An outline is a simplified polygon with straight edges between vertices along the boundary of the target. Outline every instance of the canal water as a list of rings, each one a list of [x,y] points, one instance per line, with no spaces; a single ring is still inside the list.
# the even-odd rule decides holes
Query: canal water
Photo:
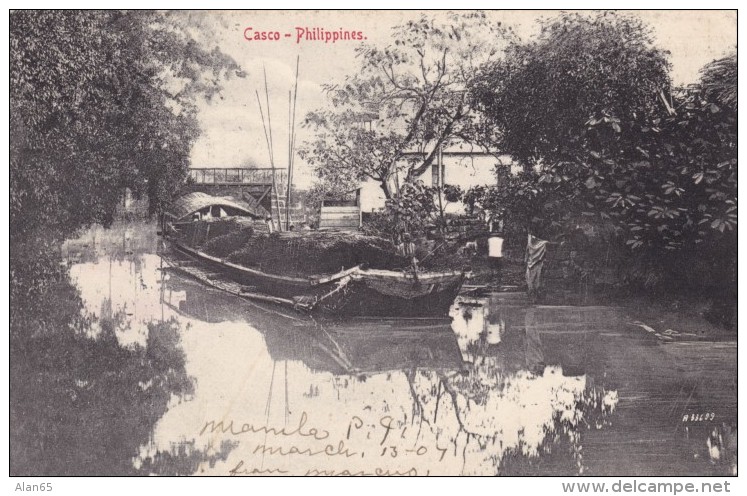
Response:
[[[460,295],[447,319],[363,319],[324,322],[269,305],[252,303],[209,288],[168,266],[159,254],[166,248],[151,224],[117,224],[110,230],[94,228],[62,249],[89,319],[88,340],[110,333],[122,350],[141,350],[145,357],[164,357],[168,372],[138,381],[134,398],[170,383],[163,405],[150,402],[146,432],[127,443],[112,442],[110,432],[118,414],[99,415],[85,427],[94,431],[88,443],[102,442],[98,473],[130,473],[224,475],[276,474],[547,475],[705,475],[737,473],[737,343],[681,339],[663,340],[634,322],[636,318],[612,307],[530,306],[521,293]],[[96,378],[74,378],[65,386],[80,395]],[[90,415],[91,403],[81,406],[80,415]],[[163,341],[161,333],[172,333],[176,339]]]

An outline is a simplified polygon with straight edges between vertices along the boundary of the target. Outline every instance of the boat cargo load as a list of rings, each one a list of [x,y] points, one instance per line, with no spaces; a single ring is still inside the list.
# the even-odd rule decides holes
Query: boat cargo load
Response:
[[[202,205],[200,211],[209,213],[201,218],[193,213],[170,217],[180,221],[170,223],[165,231],[179,253],[191,259],[203,268],[193,270],[204,282],[247,298],[256,297],[290,305],[297,309],[309,311],[316,310],[335,315],[358,315],[427,316],[446,315],[466,275],[461,271],[430,272],[413,269],[411,261],[400,255],[390,241],[358,232],[326,231],[308,231],[262,232],[263,223],[248,212],[226,217],[217,207]]]

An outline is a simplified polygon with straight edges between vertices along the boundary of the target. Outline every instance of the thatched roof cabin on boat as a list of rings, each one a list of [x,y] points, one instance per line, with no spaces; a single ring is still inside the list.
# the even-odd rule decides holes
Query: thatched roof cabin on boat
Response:
[[[246,227],[261,231],[266,228],[263,215],[258,209],[249,205],[244,205],[226,198],[212,196],[201,192],[195,192],[182,196],[171,203],[164,213],[162,219],[162,230],[169,235],[174,235],[193,246],[199,246],[213,238]]]
[[[173,223],[180,223],[213,218],[230,217],[236,216],[243,217],[250,217],[255,219],[259,219],[263,218],[262,213],[252,206],[243,205],[228,199],[209,195],[201,192],[193,192],[179,198],[172,203],[164,214],[167,221]]]

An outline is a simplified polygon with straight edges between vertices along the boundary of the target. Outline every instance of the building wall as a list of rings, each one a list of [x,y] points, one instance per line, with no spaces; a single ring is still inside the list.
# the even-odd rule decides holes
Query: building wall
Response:
[[[464,191],[474,186],[495,184],[494,168],[500,161],[494,156],[482,154],[466,155],[453,155],[445,154],[443,158],[444,178],[444,184],[459,185]],[[385,198],[382,190],[377,181],[369,180],[362,184],[361,197],[361,203],[362,211],[369,212],[384,208],[385,204]],[[432,171],[435,167],[423,174],[420,178],[427,186],[432,186],[438,176]],[[464,204],[448,204],[446,211],[452,213],[464,213]],[[512,165],[510,157],[501,155],[500,162]]]
[[[135,198],[132,192],[129,188],[125,188],[122,194],[122,200],[117,205],[115,212],[115,218],[119,219],[130,218],[143,218],[148,216],[149,212],[149,200],[147,194],[143,194],[141,198]]]

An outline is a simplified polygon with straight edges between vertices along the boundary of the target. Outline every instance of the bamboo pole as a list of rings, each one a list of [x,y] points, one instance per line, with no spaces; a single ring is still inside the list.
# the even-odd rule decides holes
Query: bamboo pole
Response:
[[[282,224],[280,212],[279,200],[276,179],[274,160],[274,151],[272,135],[271,116],[269,101],[269,96],[266,73],[266,69],[263,65],[264,80],[266,100],[269,135],[270,156],[272,172],[272,183],[273,193],[276,199],[276,211],[278,223],[278,230],[282,230]]]
[[[264,117],[264,113],[262,108],[261,101],[259,95],[258,90],[255,90],[255,92],[262,121],[264,134],[265,134],[266,142],[268,148],[268,152],[270,159],[271,165],[273,161],[271,148]],[[272,215],[272,196],[271,194],[270,209],[270,215]],[[274,173],[273,171],[272,179],[274,187]],[[273,169],[274,172],[274,166]]]
[[[292,133],[291,126],[292,128],[291,105],[291,92],[289,89],[288,96],[288,170],[287,177],[288,181],[287,188],[286,211],[286,229],[290,230],[289,229],[290,220],[289,219],[290,188],[291,181],[292,155]]]
[[[300,55],[297,56],[296,72],[294,88],[292,117],[289,116],[290,147],[289,154],[289,164],[287,182],[286,205],[286,225],[289,230],[290,218],[290,210],[291,192],[294,166],[295,132],[295,121],[298,83],[300,59]],[[289,93],[289,115],[290,113],[290,91]]]

